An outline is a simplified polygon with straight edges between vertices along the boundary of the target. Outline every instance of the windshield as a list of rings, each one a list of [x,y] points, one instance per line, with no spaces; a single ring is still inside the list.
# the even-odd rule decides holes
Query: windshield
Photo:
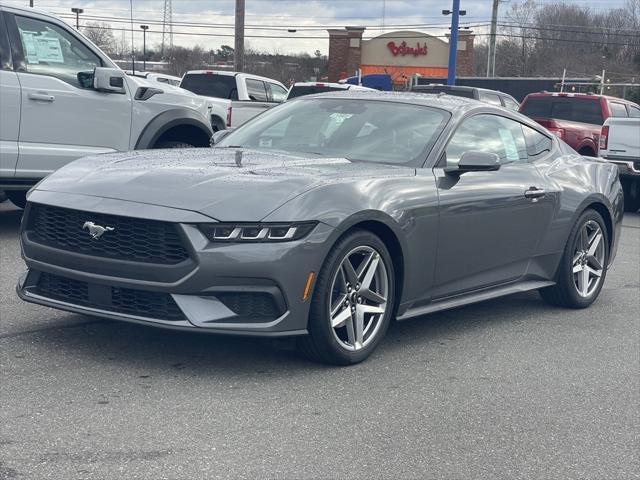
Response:
[[[415,166],[423,162],[449,117],[449,112],[435,108],[383,101],[353,99],[303,98],[269,110],[224,138],[217,146],[249,148],[262,151],[281,151],[316,155],[322,157],[338,157],[356,161],[397,164]]]
[[[186,74],[181,83],[180,87],[190,91],[198,95],[227,99],[238,100],[236,84],[236,77],[228,75],[204,74]]]
[[[604,123],[600,101],[599,99],[594,99],[575,97],[561,96],[535,96],[527,99],[520,110],[523,114],[533,118],[543,118],[558,119],[600,125]]]

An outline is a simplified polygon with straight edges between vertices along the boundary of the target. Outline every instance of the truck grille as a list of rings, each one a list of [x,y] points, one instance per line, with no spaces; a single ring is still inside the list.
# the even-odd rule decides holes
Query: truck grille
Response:
[[[93,256],[138,262],[161,264],[177,264],[187,259],[189,255],[183,244],[176,225],[158,221],[95,213],[38,204],[31,204],[28,216],[27,230],[31,241],[55,248]],[[83,229],[83,225],[89,221],[105,227],[113,228],[98,239],[91,239],[88,229]]]
[[[177,321],[184,320],[185,316],[169,294],[164,293],[114,287],[92,284],[42,272],[38,281],[35,291],[40,296],[80,306],[99,309],[111,312],[132,315],[140,317],[170,321]]]

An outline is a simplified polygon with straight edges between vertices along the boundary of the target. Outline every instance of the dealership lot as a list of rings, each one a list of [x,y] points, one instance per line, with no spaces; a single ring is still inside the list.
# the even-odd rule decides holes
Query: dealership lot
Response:
[[[179,333],[96,319],[21,303],[13,292],[16,279],[23,268],[18,241],[20,212],[6,202],[0,205],[0,404],[0,479],[9,478],[293,478],[471,478],[476,477],[638,479],[638,448],[640,372],[640,215],[626,215],[618,256],[597,302],[588,310],[570,311],[547,306],[531,292],[397,324],[370,360],[350,368],[330,368],[303,361],[283,345],[260,340]]]

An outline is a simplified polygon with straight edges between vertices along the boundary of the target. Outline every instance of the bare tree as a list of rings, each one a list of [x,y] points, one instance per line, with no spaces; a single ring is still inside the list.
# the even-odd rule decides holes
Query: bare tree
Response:
[[[117,42],[110,26],[106,23],[92,22],[87,22],[82,28],[83,34],[107,54],[112,55],[117,51]]]

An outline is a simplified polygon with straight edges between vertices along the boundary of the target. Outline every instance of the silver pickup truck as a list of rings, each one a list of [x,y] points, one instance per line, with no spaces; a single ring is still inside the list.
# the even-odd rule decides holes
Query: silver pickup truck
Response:
[[[599,156],[608,161],[617,164],[619,169],[621,182],[623,186],[625,198],[625,210],[634,212],[640,210],[640,117],[631,118],[619,117],[609,117],[603,125],[599,141]]]

